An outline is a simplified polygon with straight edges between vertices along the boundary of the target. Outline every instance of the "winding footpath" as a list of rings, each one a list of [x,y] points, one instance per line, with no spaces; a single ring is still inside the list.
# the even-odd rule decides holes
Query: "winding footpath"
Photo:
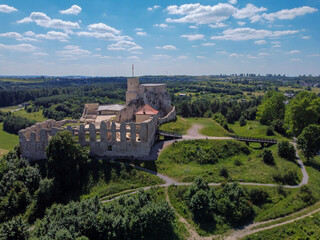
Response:
[[[320,207],[310,212],[306,213],[301,216],[279,223],[274,224],[269,226],[255,229],[252,229],[262,225],[278,221],[291,216],[294,216],[297,212],[290,215],[262,222],[253,223],[246,225],[243,229],[235,230],[228,236],[224,237],[224,239],[229,240],[233,240],[240,239],[248,235],[261,231],[284,225],[309,216],[315,213],[320,211]],[[183,135],[182,139],[166,141],[155,144],[151,151],[150,157],[141,160],[150,161],[155,161],[164,149],[170,145],[174,142],[178,141],[191,140],[205,139],[224,140],[230,140],[234,138],[228,137],[209,137],[199,134],[199,130],[203,127],[200,125],[193,125],[189,130],[187,134]],[[124,164],[131,167],[154,175],[162,179],[166,183],[156,186],[159,187],[164,187],[165,191],[166,199],[170,206],[174,209],[170,201],[167,190],[170,185],[175,185],[179,186],[184,185],[190,185],[193,183],[182,183],[175,180],[167,176],[157,172],[132,164],[114,161],[111,162],[119,164]],[[179,221],[183,223],[188,231],[189,235],[188,239],[193,240],[204,239],[202,240],[211,239],[214,237],[218,237],[221,239],[222,236],[217,236],[203,237],[198,234],[194,227],[189,224],[182,216],[175,211],[178,217]],[[301,182],[297,185],[284,185],[283,188],[298,188],[308,183],[309,177],[307,173],[306,169],[302,161],[299,157],[296,144],[295,142],[291,142],[295,145],[296,151],[297,163],[300,168],[302,172],[303,177]],[[274,187],[279,185],[275,184],[265,184],[259,183],[241,182],[240,185],[263,186]],[[140,190],[135,190],[135,191],[106,200],[100,199],[104,202],[108,202],[116,200],[125,195],[129,195],[137,193]],[[217,186],[221,185],[221,183],[209,183],[209,186]],[[151,185],[140,189],[147,190],[151,188]],[[301,210],[303,213],[306,209]]]

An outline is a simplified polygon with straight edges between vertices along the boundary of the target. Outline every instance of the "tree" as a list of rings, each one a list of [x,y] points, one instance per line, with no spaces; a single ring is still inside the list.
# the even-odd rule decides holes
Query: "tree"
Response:
[[[285,106],[284,102],[286,98],[285,97],[281,92],[272,91],[268,91],[266,95],[264,97],[262,104],[258,107],[257,116],[257,120],[259,120],[261,124],[268,125],[270,125],[274,120],[279,119],[284,119],[285,110]]]
[[[0,228],[0,239],[13,240],[27,240],[29,235],[28,230],[27,224],[25,222],[22,218],[23,217],[17,216],[19,217],[15,217],[9,221],[2,224]]]
[[[304,128],[304,129],[300,135],[299,135],[297,143],[298,143],[298,148],[302,150],[302,152],[307,159],[307,161],[308,161],[319,153],[320,149],[320,126],[318,125],[312,124]]]
[[[282,141],[278,143],[278,155],[282,158],[286,159],[290,161],[294,161],[296,157],[296,152],[294,147],[293,144],[289,143],[289,141]]]
[[[48,174],[50,178],[54,178],[56,183],[60,190],[65,191],[70,190],[76,188],[80,186],[80,173],[83,169],[88,160],[88,153],[79,145],[74,141],[70,132],[64,131],[56,134],[51,140],[46,150],[46,152],[48,159]]]
[[[246,125],[247,124],[246,120],[242,115],[239,120],[239,124],[241,127]]]
[[[273,155],[271,150],[269,149],[265,149],[262,154],[263,161],[267,164],[272,165],[274,165],[275,164]]]
[[[294,99],[292,99],[288,105],[285,115],[285,124],[288,129],[287,132],[296,136],[298,136],[303,130],[307,125],[318,123],[320,118],[320,98],[314,93],[303,91],[298,94]]]

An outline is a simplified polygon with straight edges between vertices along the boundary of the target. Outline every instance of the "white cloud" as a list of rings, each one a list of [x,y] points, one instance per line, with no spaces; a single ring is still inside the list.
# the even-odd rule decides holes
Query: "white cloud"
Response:
[[[78,29],[80,28],[78,22],[64,21],[60,19],[52,19],[45,14],[46,13],[38,12],[32,12],[29,17],[27,17],[21,20],[20,20],[16,22],[20,24],[23,23],[29,23],[33,22],[40,26],[47,28],[65,29]]]
[[[293,50],[289,52],[286,52],[286,54],[297,54],[302,52],[299,50]]]
[[[165,45],[161,47],[159,46],[157,46],[156,49],[172,50],[177,50],[177,48],[175,46],[171,45]]]
[[[244,54],[232,53],[228,56],[233,57],[242,57],[243,55]]]
[[[262,52],[257,55],[261,56],[270,56],[272,54],[268,53]]]
[[[236,23],[241,26],[245,25],[246,23],[247,22],[239,21]]]
[[[132,41],[127,41],[123,40],[116,43],[108,45],[107,49],[110,50],[117,50],[130,51],[142,49],[142,47],[136,44],[136,43]]]
[[[162,23],[160,24],[156,24],[152,25],[155,27],[166,28],[169,26],[166,24]]]
[[[233,16],[238,19],[240,19],[249,18],[256,15],[257,13],[262,12],[267,10],[266,8],[262,7],[259,8],[254,5],[249,3],[250,4],[247,4],[245,8],[239,9],[236,12]]]
[[[26,36],[32,37],[36,35],[35,33],[31,31],[28,31],[23,34]]]
[[[170,18],[165,19],[167,22],[186,23],[206,24],[215,23],[223,21],[227,19],[235,13],[236,13],[236,8],[230,4],[224,3],[220,3],[216,5],[212,6],[209,5],[205,6],[198,3],[193,4],[184,4],[180,6],[174,5],[168,6],[166,9],[170,15],[183,15],[183,17],[174,19]]]
[[[136,32],[136,35],[141,36],[146,36],[148,34],[145,32]]]
[[[212,28],[223,28],[229,26],[227,24],[220,22],[213,24],[209,24],[209,27]]]
[[[32,54],[33,56],[37,56],[41,57],[44,56],[48,56],[48,54],[44,52],[37,52]]]
[[[278,48],[282,47],[280,44],[277,44],[272,46],[274,48]]]
[[[281,44],[281,42],[279,41],[273,41],[270,43],[275,44]]]
[[[300,31],[292,30],[278,31],[262,30],[258,30],[250,28],[236,28],[234,29],[229,29],[222,32],[222,35],[216,36],[212,36],[211,39],[226,40],[240,41],[245,40],[258,39],[262,39],[268,37],[279,37],[281,36],[294,34],[299,32]]]
[[[63,10],[60,11],[61,14],[73,15],[77,15],[81,12],[82,8],[80,6],[76,5],[72,5],[69,9]]]
[[[37,41],[37,39],[26,37],[25,37],[19,33],[15,32],[9,32],[5,33],[1,33],[0,36],[0,37],[13,38],[19,41]]]
[[[52,31],[50,31],[45,34],[38,34],[34,36],[37,38],[51,40],[58,40],[62,42],[67,42],[70,38],[67,33]]]
[[[257,59],[257,57],[255,56],[253,56],[249,54],[246,56],[250,59]]]
[[[152,55],[153,59],[157,59],[155,60],[160,59],[168,59],[172,57],[168,55],[164,55],[160,54],[158,55]]]
[[[177,58],[177,59],[182,60],[188,59],[188,56],[182,55],[178,57]]]
[[[303,36],[300,38],[305,39],[310,39],[312,37],[308,36]]]
[[[254,44],[261,45],[268,43],[264,40],[258,40],[254,42]]]
[[[189,26],[190,29],[198,29],[200,27],[193,25]]]
[[[82,57],[85,57],[90,55],[91,53],[90,51],[82,49],[78,46],[72,45],[66,45],[63,50],[59,51],[56,51],[57,55],[58,55],[61,57],[65,60],[76,60]]]
[[[5,5],[0,5],[0,12],[9,13],[13,12],[18,11],[17,9],[11,6]]]
[[[203,46],[214,46],[216,44],[214,43],[202,43]]]
[[[303,60],[299,58],[292,58],[291,61],[296,62],[301,62]]]
[[[310,54],[307,56],[312,57],[319,57],[320,55],[320,54]]]
[[[126,58],[129,59],[135,59],[136,60],[140,58],[137,56],[130,56]]]
[[[36,50],[36,47],[30,44],[26,44],[10,45],[0,44],[0,49],[10,50],[14,51],[27,52],[32,52],[32,51]]]
[[[143,31],[143,28],[135,28],[135,31]]]
[[[235,5],[233,4],[237,4],[237,0],[229,0],[229,3]]]
[[[110,32],[114,34],[120,34],[120,31],[114,28],[103,23],[97,23],[93,24],[87,26],[89,27],[87,27],[89,31],[102,32]]]
[[[155,10],[156,9],[161,7],[158,5],[154,5],[153,7],[149,7],[148,10],[149,11]]]
[[[190,34],[192,35],[182,35],[180,36],[186,38],[190,41],[199,40],[204,39],[205,36],[202,34],[192,34],[194,35]]]
[[[267,20],[269,21],[273,21],[276,19],[282,19],[280,20],[287,19],[293,19],[298,16],[301,16],[306,14],[311,13],[318,11],[318,9],[307,6],[304,6],[302,7],[290,9],[284,9],[280,11],[273,13],[265,14],[267,13],[262,14],[262,17]]]
[[[204,56],[195,56],[199,59],[206,59],[206,57]]]

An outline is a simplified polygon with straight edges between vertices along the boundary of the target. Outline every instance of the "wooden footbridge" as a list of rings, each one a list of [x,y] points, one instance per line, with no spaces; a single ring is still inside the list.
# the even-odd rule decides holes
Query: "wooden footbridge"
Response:
[[[166,139],[177,139],[182,138],[182,134],[176,132],[172,132],[160,130],[157,131],[158,136],[162,136]]]
[[[277,144],[277,140],[265,138],[248,137],[234,135],[230,136],[236,140],[244,142],[248,145],[251,143],[260,143],[262,148],[266,145],[268,146],[272,145]]]

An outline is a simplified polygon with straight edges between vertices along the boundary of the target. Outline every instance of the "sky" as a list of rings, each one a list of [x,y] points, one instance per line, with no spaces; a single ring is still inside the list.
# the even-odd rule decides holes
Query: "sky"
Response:
[[[0,75],[50,75],[54,76],[71,75],[100,76],[130,76],[132,63],[135,67],[135,75],[204,75],[249,73],[264,74],[285,74],[291,76],[303,74],[320,75],[320,0],[208,0],[204,1],[176,0],[72,0],[0,0]]]

